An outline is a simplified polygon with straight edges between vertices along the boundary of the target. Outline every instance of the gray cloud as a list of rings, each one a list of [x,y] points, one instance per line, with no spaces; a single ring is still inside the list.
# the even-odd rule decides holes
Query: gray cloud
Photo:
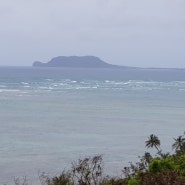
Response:
[[[22,0],[5,0],[0,2],[0,37],[1,41],[0,46],[1,50],[0,61],[0,65],[31,65],[32,61],[37,60],[47,61],[52,57],[60,55],[96,55],[111,63],[126,65],[137,66],[176,67],[185,67],[185,52],[184,54],[185,46],[185,4],[184,0],[116,0],[32,0],[28,1]]]

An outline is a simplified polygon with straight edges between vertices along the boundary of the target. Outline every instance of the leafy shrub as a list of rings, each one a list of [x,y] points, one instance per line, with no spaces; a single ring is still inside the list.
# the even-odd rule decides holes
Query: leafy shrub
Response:
[[[139,181],[135,179],[131,179],[128,181],[128,185],[139,185]]]
[[[140,179],[141,185],[185,185],[185,183],[181,180],[181,176],[175,171],[161,171],[163,172],[155,173],[150,173],[152,172],[145,173],[141,173],[140,175]]]
[[[52,185],[73,185],[72,179],[71,178],[71,174],[68,172],[64,172],[58,177],[56,177],[52,178]]]
[[[155,172],[153,173],[160,172],[166,170],[175,170],[176,166],[175,168],[175,163],[173,158],[171,157],[166,157],[168,158],[160,159],[154,159],[149,166],[150,173],[151,172]]]
[[[72,185],[74,184],[71,177],[72,177],[70,172],[66,172],[64,171],[58,176],[56,176],[51,178],[47,175],[45,173],[39,174],[39,178],[41,185]]]

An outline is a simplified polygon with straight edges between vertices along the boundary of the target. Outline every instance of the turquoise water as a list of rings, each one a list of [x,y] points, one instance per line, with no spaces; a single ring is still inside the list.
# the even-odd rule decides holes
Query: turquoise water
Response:
[[[173,138],[185,132],[185,70],[165,70],[119,69],[115,70],[107,69],[96,70],[84,69],[47,69],[16,67],[0,67],[0,169],[1,173],[0,184],[12,182],[15,177],[27,176],[31,181],[35,182],[38,177],[38,171],[44,171],[52,175],[56,175],[64,169],[70,168],[71,162],[81,157],[103,154],[104,162],[108,174],[118,175],[125,164],[130,161],[136,161],[138,155],[142,155],[145,150],[144,142],[151,133],[158,135],[161,140],[164,151],[171,151],[171,145]]]

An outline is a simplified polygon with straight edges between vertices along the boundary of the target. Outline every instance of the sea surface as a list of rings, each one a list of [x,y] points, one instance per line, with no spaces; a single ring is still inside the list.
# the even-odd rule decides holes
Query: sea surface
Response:
[[[72,162],[80,158],[102,154],[104,159],[105,173],[116,176],[121,174],[121,169],[131,161],[137,161],[140,154],[140,156],[147,150],[144,143],[150,134],[156,134],[161,140],[161,148],[165,151],[173,152],[171,146],[173,139],[182,134],[185,130],[185,70],[171,69],[70,69],[19,67],[0,67],[0,184],[13,182],[14,178],[26,176],[33,183],[38,180],[38,173],[45,172],[51,175],[57,175],[65,169],[70,169]],[[150,152],[155,153],[155,149],[151,149]]]

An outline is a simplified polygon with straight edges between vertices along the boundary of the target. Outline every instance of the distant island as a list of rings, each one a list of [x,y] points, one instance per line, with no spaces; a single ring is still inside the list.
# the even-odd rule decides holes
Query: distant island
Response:
[[[105,62],[99,58],[94,56],[59,56],[52,59],[48,62],[47,63],[43,63],[39,61],[35,61],[32,66],[35,67],[58,67],[75,68],[121,68],[119,67],[123,68],[125,66],[121,66],[109,64]]]

